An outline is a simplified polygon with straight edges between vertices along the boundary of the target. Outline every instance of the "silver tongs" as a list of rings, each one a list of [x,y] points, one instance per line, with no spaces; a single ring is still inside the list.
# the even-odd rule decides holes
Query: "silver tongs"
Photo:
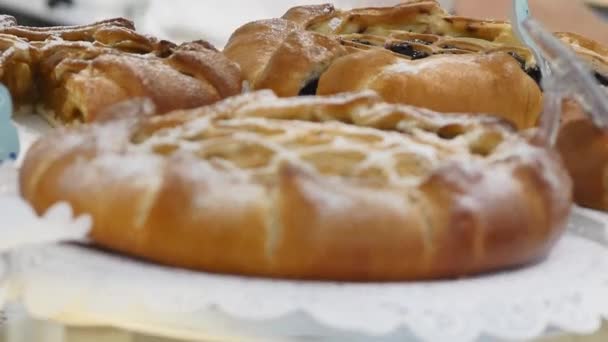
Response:
[[[562,113],[562,101],[567,98],[576,99],[597,127],[608,131],[608,93],[596,82],[588,65],[579,59],[575,52],[564,44],[538,22],[531,17],[527,0],[513,0],[513,29],[522,42],[532,50],[543,77],[541,82],[544,92],[543,112],[541,116],[540,128],[538,133],[544,137],[550,145],[554,145],[559,130]]]

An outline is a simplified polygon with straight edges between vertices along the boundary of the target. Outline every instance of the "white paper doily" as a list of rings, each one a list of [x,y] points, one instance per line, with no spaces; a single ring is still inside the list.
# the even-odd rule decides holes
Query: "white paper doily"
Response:
[[[2,261],[5,272],[2,279],[9,285],[12,298],[22,300],[31,314],[37,318],[58,320],[68,324],[109,325],[141,332],[179,338],[225,340],[311,340],[366,341],[372,339],[380,341],[410,341],[414,338],[431,341],[518,340],[539,337],[552,328],[571,333],[591,334],[599,328],[602,319],[608,319],[608,262],[607,215],[577,208],[572,215],[569,232],[560,242],[547,260],[536,265],[513,271],[456,281],[417,283],[368,284],[293,282],[213,275],[163,267],[75,245],[47,244],[67,239],[82,240],[89,223],[87,218],[73,219],[68,206],[59,204],[40,219],[16,194],[16,167],[4,166],[0,169],[0,214],[4,218],[0,238],[0,251],[13,250]],[[31,134],[21,129],[20,134],[32,141],[39,129],[27,122],[26,129],[34,127]]]
[[[0,253],[8,252],[21,247],[32,245],[40,245],[64,241],[86,241],[92,222],[90,216],[73,217],[72,209],[68,203],[58,203],[54,205],[41,217],[37,215],[28,203],[18,195],[18,169],[13,163],[1,163],[0,168],[0,217],[2,218],[0,226]]]
[[[158,266],[74,245],[58,245],[24,249],[12,255],[13,282],[29,310],[36,316],[56,319],[73,324],[105,324],[177,337],[201,338],[212,332],[236,338],[253,337],[268,339],[273,337],[294,338],[300,336],[321,337],[398,338],[402,341],[405,333],[430,341],[473,341],[485,336],[503,339],[518,340],[539,337],[552,327],[572,333],[591,334],[599,328],[603,318],[608,318],[608,248],[590,239],[605,241],[605,222],[602,215],[577,209],[572,219],[573,233],[567,234],[547,260],[534,266],[503,273],[456,281],[417,283],[371,284],[322,283],[277,281],[205,274]],[[229,330],[209,326],[209,322],[217,323],[219,319]]]

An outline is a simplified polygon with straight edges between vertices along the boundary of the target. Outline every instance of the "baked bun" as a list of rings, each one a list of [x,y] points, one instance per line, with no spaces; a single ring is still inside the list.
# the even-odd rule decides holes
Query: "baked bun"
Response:
[[[558,137],[556,146],[574,182],[574,199],[577,204],[586,207],[601,210],[608,211],[608,133],[601,129],[596,127],[580,105],[574,101],[565,101],[563,108],[564,118]]]
[[[18,109],[27,106],[36,106],[54,124],[94,121],[99,112],[112,105],[134,97],[146,97],[152,100],[160,113],[178,109],[202,106],[241,92],[242,80],[238,66],[226,58],[211,45],[203,41],[187,43],[180,46],[137,33],[130,21],[123,19],[113,19],[82,26],[39,28],[18,26],[13,18],[4,16],[0,23],[0,78],[9,88]]]
[[[580,105],[574,100],[564,101],[563,112],[563,119],[556,146],[562,157],[574,183],[574,200],[579,205],[595,209],[608,211],[608,133],[596,127]],[[608,86],[608,48],[596,42],[576,34],[558,33],[557,36],[572,47],[582,59],[592,66],[595,78],[604,86]],[[603,87],[603,88],[608,98],[608,87]]]
[[[545,257],[565,228],[571,204],[571,181],[555,152],[528,140],[499,119],[480,116],[446,115],[412,107],[385,103],[373,93],[344,94],[338,96],[279,99],[268,90],[239,96],[199,109],[178,111],[163,115],[110,121],[56,131],[38,141],[29,151],[20,172],[20,189],[39,214],[58,201],[68,201],[77,214],[91,213],[94,223],[90,238],[104,248],[164,264],[206,271],[271,277],[330,280],[374,281],[429,279],[465,276],[528,264]]]
[[[238,29],[231,38],[224,51],[225,55],[239,64],[253,89],[271,89],[281,96],[309,95],[314,94],[324,95],[367,89],[375,90],[388,101],[419,106],[443,112],[488,113],[507,119],[521,129],[536,125],[541,110],[542,92],[538,85],[541,75],[532,55],[515,37],[509,22],[482,20],[451,16],[434,1],[409,1],[393,7],[363,8],[346,11],[338,10],[329,5],[295,7],[287,12],[282,18],[252,22]],[[574,35],[560,34],[564,41],[586,41],[590,44],[577,45],[584,53],[593,52],[594,42]],[[608,75],[604,69],[598,68],[597,73],[598,78]]]

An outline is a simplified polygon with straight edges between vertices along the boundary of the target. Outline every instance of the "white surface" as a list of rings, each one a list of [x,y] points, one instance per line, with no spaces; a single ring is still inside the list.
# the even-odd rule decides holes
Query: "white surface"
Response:
[[[48,0],[0,0],[0,5],[17,11],[41,18],[65,24],[83,24],[112,17],[132,17],[137,9],[143,10],[147,4],[147,0],[74,0],[74,6],[58,6],[54,8],[47,7]]]

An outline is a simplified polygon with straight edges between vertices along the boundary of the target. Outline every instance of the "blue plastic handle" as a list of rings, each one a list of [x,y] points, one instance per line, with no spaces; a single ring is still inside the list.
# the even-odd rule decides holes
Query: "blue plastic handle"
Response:
[[[528,0],[513,0],[512,23],[512,27],[515,34],[525,45],[529,47],[533,54],[537,65],[540,69],[543,76],[548,76],[551,72],[544,57],[533,38],[529,34],[528,30],[524,27],[524,23],[531,17]]]
[[[11,119],[13,111],[13,106],[10,93],[4,85],[0,84],[0,161],[12,160],[16,160],[19,154],[20,150],[19,138],[18,135],[17,130]]]

